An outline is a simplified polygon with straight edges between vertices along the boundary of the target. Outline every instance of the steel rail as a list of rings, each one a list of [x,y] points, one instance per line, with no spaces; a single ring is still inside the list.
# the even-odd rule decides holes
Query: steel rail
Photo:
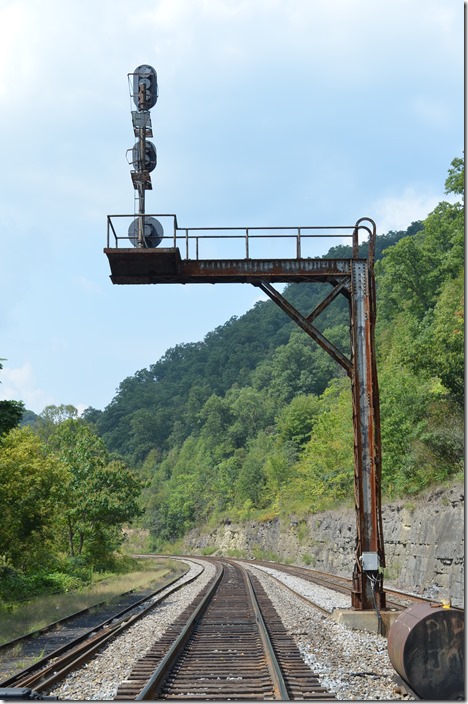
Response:
[[[275,576],[268,573],[264,573],[262,570],[262,574],[265,574],[276,583],[290,592],[297,598],[298,598],[308,605],[314,608],[323,614],[329,616],[331,612],[317,604],[307,597],[299,593],[291,587],[283,582]]]
[[[134,672],[119,689],[116,699],[153,700],[177,698],[230,699],[251,698],[262,692],[261,698],[272,698],[279,701],[289,701],[295,693],[302,699],[307,692],[314,699],[333,698],[318,682],[313,674],[294,650],[294,645],[289,639],[283,626],[276,623],[277,615],[264,591],[254,576],[241,564],[222,559],[214,561],[220,573],[203,599],[189,617],[170,646],[144,684],[143,675],[151,666],[151,660],[157,656],[155,651],[142,658],[136,666]],[[240,661],[234,665],[238,649],[243,658],[250,657],[247,675]],[[240,582],[230,573],[226,573],[222,561],[238,573]],[[236,601],[234,594],[240,599],[246,598],[246,602]],[[267,609],[268,621],[262,613],[263,609]],[[235,586],[244,582],[245,590]],[[228,586],[235,591],[229,596]]]
[[[98,607],[101,607],[112,602],[112,600],[127,596],[138,590],[134,588],[112,598],[107,600],[102,601],[72,613],[62,618],[50,623],[39,629],[31,631],[23,635],[4,643],[0,644],[0,651],[7,650],[38,636],[46,633],[80,616],[85,614]],[[105,626],[116,618],[119,618],[127,612],[137,607],[160,592],[164,589],[170,586],[183,577],[188,571],[188,569],[181,574],[171,579],[165,584],[146,596],[136,601],[132,604],[117,612],[112,616],[96,626],[89,630],[89,633],[100,627]],[[84,638],[89,634],[84,632],[83,636]],[[54,653],[58,654],[59,649]]]
[[[62,679],[70,672],[76,669],[91,658],[99,648],[117,636],[150,612],[154,608],[168,597],[194,581],[200,576],[201,572],[178,584],[173,585],[175,581],[180,581],[184,575],[165,586],[157,590],[130,608],[135,608],[143,602],[148,601],[164,590],[169,588],[168,592],[155,600],[145,608],[125,619],[125,614],[129,611],[128,607],[122,613],[112,617],[98,626],[96,626],[69,643],[57,649],[35,663],[12,676],[0,684],[1,687],[29,687],[41,692]],[[108,625],[118,617],[124,617],[117,624]],[[96,628],[101,630],[94,636],[90,635],[96,632]]]
[[[326,588],[331,589],[344,594],[350,594],[352,587],[352,581],[348,578],[330,573],[296,566],[257,560],[245,561],[254,566],[256,564],[271,568],[283,573],[300,578]],[[401,601],[388,600],[388,607],[394,609],[401,610],[407,607],[400,602],[407,601],[414,603],[420,603],[441,604],[439,600],[409,593],[392,588],[385,587],[385,591],[387,595],[392,595]],[[282,586],[290,587],[281,582]],[[275,579],[274,575],[268,575]]]
[[[246,573],[243,569],[243,574],[248,590],[252,605],[254,609],[261,638],[266,656],[267,663],[272,681],[276,699],[282,701],[290,700],[283,674],[277,658],[264,620],[262,614],[254,589],[251,575]]]
[[[209,590],[193,612],[182,631],[167,652],[146,684],[135,698],[135,700],[151,700],[172,667],[180,655],[185,645],[192,634],[197,622],[206,610],[214,595],[215,594],[224,572],[224,568],[221,564]]]

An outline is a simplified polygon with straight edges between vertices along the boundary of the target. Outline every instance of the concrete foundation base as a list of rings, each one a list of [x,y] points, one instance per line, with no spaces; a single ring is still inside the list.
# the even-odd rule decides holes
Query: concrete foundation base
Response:
[[[361,630],[377,633],[379,632],[379,622],[375,611],[362,611],[351,609],[334,609],[331,615],[332,619],[352,629]],[[401,612],[390,610],[382,610],[380,612],[382,623],[382,635],[387,637],[391,626]]]

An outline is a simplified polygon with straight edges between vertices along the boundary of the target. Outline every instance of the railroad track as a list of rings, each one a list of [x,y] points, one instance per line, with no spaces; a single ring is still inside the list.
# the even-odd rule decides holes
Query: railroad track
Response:
[[[0,645],[0,682],[10,676],[18,669],[17,664],[19,660],[23,663],[24,670],[27,664],[33,666],[38,660],[42,660],[48,656],[56,656],[67,648],[69,644],[76,643],[87,638],[94,630],[103,628],[111,624],[114,619],[121,619],[126,614],[135,609],[142,608],[154,597],[162,591],[182,579],[185,573],[164,579],[160,587],[156,589],[151,588],[131,590],[120,595],[108,601],[104,601],[71,614],[40,629],[14,639]]]
[[[226,558],[202,558],[216,566],[217,576],[201,590],[195,600],[166,630],[163,635],[135,665],[132,671],[120,685],[115,698],[120,700],[199,699],[209,700],[272,699],[280,700],[293,699],[335,699],[320,684],[318,679],[304,662],[294,641],[288,634],[258,579],[239,562]],[[27,687],[40,694],[49,691],[70,672],[92,659],[101,647],[145,614],[143,609],[139,614],[108,625],[73,647],[72,652],[62,653],[57,651],[40,663],[1,683],[0,687]],[[269,567],[322,585],[346,593],[350,591],[350,580],[311,570],[252,560],[252,565]]]
[[[352,580],[348,578],[316,570],[278,563],[258,560],[243,560],[249,564],[257,565],[278,571],[292,576],[301,578],[307,581],[344,594],[349,595],[351,600]],[[431,599],[421,596],[406,593],[398,590],[385,587],[387,608],[399,610],[405,609],[409,606],[416,603],[438,603],[437,600]]]
[[[287,633],[276,611],[257,579],[239,565],[219,561],[215,578],[200,593],[195,601],[172,625],[147,654],[138,661],[129,677],[118,689],[116,700],[202,699],[209,700],[274,699],[278,700],[301,699],[314,700],[335,698],[320,685],[318,679],[304,662],[293,640]]]
[[[89,616],[89,608],[71,617],[57,622],[39,632],[15,640],[0,647],[0,659],[5,659],[8,648],[27,643],[31,653],[35,643],[35,653],[43,651],[43,656],[27,667],[0,682],[0,688],[29,688],[40,693],[46,690],[62,679],[70,672],[90,660],[100,648],[142,618],[164,600],[186,585],[194,581],[199,575],[184,579],[185,574],[172,579],[156,590],[152,591],[118,611],[114,609],[111,616],[103,621],[94,621],[93,626],[76,627],[76,616]],[[65,627],[61,637],[54,631],[58,627]],[[72,624],[72,628],[65,628]]]

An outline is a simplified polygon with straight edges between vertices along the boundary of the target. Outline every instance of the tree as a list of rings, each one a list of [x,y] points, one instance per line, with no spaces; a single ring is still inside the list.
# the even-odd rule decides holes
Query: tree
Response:
[[[25,410],[23,402],[12,400],[0,401],[0,436],[1,436],[7,433],[12,429],[18,426],[23,417]],[[3,367],[0,360],[0,371]]]
[[[94,408],[90,406],[85,409],[82,413],[81,418],[89,424],[92,425],[96,425],[102,413],[102,411]]]
[[[58,425],[68,419],[76,419],[78,416],[78,410],[71,404],[63,404],[59,405],[47,405],[39,415],[35,424],[34,429],[44,441],[48,441]]]
[[[322,393],[333,374],[339,374],[339,368],[333,360],[323,359],[322,355],[328,357],[304,331],[296,329],[291,334],[288,343],[277,347],[271,359],[264,362],[256,369],[252,377],[254,387],[263,391],[267,390],[276,400],[283,404],[287,403],[298,394]],[[329,366],[333,368],[332,373]]]
[[[37,414],[30,410],[26,409],[22,417],[20,424],[22,426],[29,426],[33,427],[35,426],[37,422],[38,416]]]
[[[300,394],[292,399],[292,400],[280,413],[277,422],[277,427],[282,444],[291,444],[297,451],[303,448],[310,439],[312,431],[318,415],[321,409],[319,398],[311,394],[310,395]]]
[[[461,402],[464,395],[464,277],[461,273],[458,278],[448,282],[442,293],[435,310],[434,321],[434,333],[437,352],[436,356],[437,370],[443,383]]]
[[[231,413],[232,421],[228,430],[228,436],[236,447],[244,447],[248,441],[257,435],[262,430],[264,430],[273,424],[274,419],[277,408],[277,404],[272,397],[267,394],[259,392],[251,387],[245,387],[239,388],[236,386],[231,388],[226,397]]]
[[[320,411],[314,424],[311,437],[299,459],[295,468],[297,479],[287,486],[283,494],[290,506],[313,512],[328,508],[336,503],[353,495],[354,467],[353,449],[354,445],[351,396],[349,380],[335,380],[320,397]]]
[[[462,205],[442,202],[426,218],[423,229],[412,239],[410,248],[407,237],[388,250],[381,263],[376,264],[380,311],[377,332],[380,366],[383,467],[383,488],[391,495],[416,492],[436,481],[443,480],[460,469],[462,421],[460,416],[464,394],[464,269],[463,248],[464,221]],[[455,158],[446,183],[446,192],[463,193],[463,161]]]
[[[4,400],[0,402],[0,436],[4,435],[14,428],[18,426],[22,420],[25,409],[23,402],[15,401],[14,400],[8,401]]]
[[[13,429],[2,439],[0,449],[0,484],[2,488],[0,495],[0,553],[6,562],[17,568],[37,567],[47,565],[57,551],[55,540],[57,517],[61,514],[63,489],[69,482],[68,472],[64,465],[56,456],[47,454],[46,448],[37,435],[29,427]]]
[[[464,159],[460,157],[456,157],[451,163],[451,167],[449,170],[449,174],[445,183],[445,194],[453,193],[464,196]]]
[[[159,467],[153,483],[153,488],[155,495],[150,505],[150,524],[156,538],[160,541],[177,539],[193,526],[197,515],[197,507],[202,513],[205,493],[210,487],[202,486],[201,477],[201,467],[204,463],[203,450],[197,439],[192,436],[186,440],[181,448],[172,449]]]
[[[455,279],[449,279],[443,287],[432,317],[432,324],[426,332],[425,341],[425,354],[424,364],[432,373],[438,376],[460,405],[463,405],[465,384],[464,383],[464,274],[462,273]]]
[[[422,246],[422,236],[420,232],[415,237],[402,239],[394,246],[387,250],[382,260],[376,263],[376,276],[379,299],[379,316],[388,321],[402,310],[409,310],[411,314],[420,320],[435,301],[437,292],[434,283],[434,272],[437,268],[437,263],[434,258],[427,253]]]
[[[199,417],[203,427],[201,433],[209,445],[214,446],[218,446],[226,443],[226,435],[233,422],[233,415],[229,404],[226,399],[213,394],[206,402],[200,412]]]
[[[274,445],[272,436],[262,431],[249,442],[246,451],[237,479],[235,487],[235,497],[236,505],[240,508],[261,508],[267,505],[267,498],[265,494],[266,479],[264,466],[266,459],[272,450]]]
[[[120,461],[111,461],[103,441],[97,435],[90,426],[79,420],[71,418],[59,424],[49,439],[49,446],[69,471],[69,480],[62,488],[62,498],[64,509],[64,540],[72,557],[85,553],[96,559],[112,552],[123,539],[121,532],[121,524],[128,521],[140,514],[138,501],[142,486],[140,480]]]
[[[422,320],[428,311],[433,310],[445,281],[458,276],[464,264],[464,218],[462,206],[458,203],[452,204],[442,201],[426,218],[423,229],[412,237],[403,238],[394,246],[387,249],[382,260],[376,263],[377,288],[379,296],[379,314],[388,320],[402,310],[406,310],[418,320]]]

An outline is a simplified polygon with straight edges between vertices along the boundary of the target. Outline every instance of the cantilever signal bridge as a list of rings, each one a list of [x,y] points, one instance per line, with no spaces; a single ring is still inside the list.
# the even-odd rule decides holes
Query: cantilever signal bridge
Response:
[[[370,218],[361,218],[354,225],[338,226],[215,228],[180,228],[174,213],[153,216],[164,222],[166,233],[158,247],[132,246],[126,225],[131,215],[110,215],[107,221],[107,247],[103,250],[108,257],[113,284],[142,284],[249,283],[260,288],[314,340],[343,367],[350,378],[352,391],[355,459],[354,464],[356,520],[356,548],[353,575],[352,607],[359,610],[385,608],[382,569],[385,564],[381,509],[381,454],[379,400],[374,338],[376,307],[374,268],[376,225]],[[332,301],[342,294],[349,303],[351,352],[349,357],[328,340],[314,325],[314,321]],[[289,282],[301,283],[312,282],[328,284],[332,287],[319,305],[305,317],[272,285]],[[319,238],[339,244],[347,237],[351,243],[351,257],[330,259],[311,256]],[[368,237],[368,253],[366,258],[359,257],[359,241]],[[251,256],[259,251],[269,251],[269,256]],[[144,218],[154,217],[145,213]]]

